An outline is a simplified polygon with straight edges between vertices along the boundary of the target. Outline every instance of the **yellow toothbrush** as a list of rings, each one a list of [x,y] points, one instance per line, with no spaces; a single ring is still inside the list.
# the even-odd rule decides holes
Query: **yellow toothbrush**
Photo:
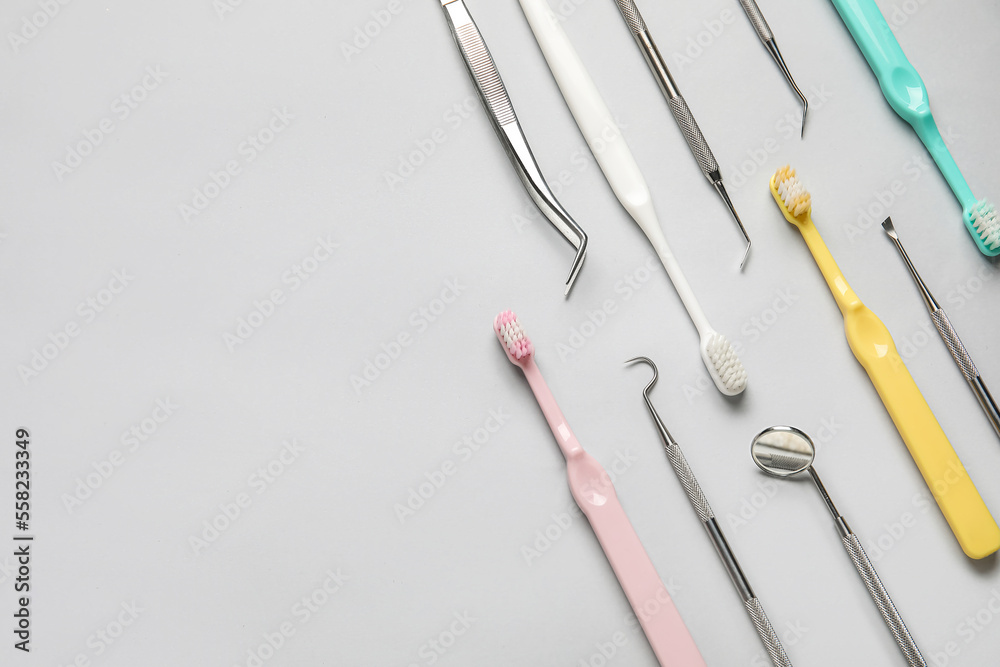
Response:
[[[800,231],[835,298],[845,320],[846,337],[854,354],[869,376],[938,505],[966,555],[974,559],[981,559],[1000,549],[1000,530],[972,481],[904,364],[886,327],[859,299],[846,281],[811,219],[811,197],[799,181],[794,170],[786,166],[778,170],[770,181],[770,191],[786,219]]]

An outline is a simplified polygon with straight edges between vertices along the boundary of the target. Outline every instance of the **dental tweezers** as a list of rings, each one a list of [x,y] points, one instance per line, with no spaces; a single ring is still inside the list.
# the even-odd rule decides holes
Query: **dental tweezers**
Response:
[[[463,0],[441,0],[449,25],[496,132],[518,176],[532,200],[549,221],[577,251],[566,285],[565,294],[569,293],[584,262],[588,241],[587,235],[557,200],[546,182],[527,142],[495,63],[476,24]]]

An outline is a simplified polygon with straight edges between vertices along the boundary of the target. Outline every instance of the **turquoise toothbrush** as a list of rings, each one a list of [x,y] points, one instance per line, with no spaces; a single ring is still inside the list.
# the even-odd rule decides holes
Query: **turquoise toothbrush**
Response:
[[[1000,255],[1000,221],[995,206],[986,200],[977,200],[963,176],[944,142],[931,113],[926,88],[919,75],[905,55],[874,0],[831,0],[835,6],[879,81],[882,92],[894,110],[912,126],[932,156],[962,206],[965,224],[982,252],[990,257]]]

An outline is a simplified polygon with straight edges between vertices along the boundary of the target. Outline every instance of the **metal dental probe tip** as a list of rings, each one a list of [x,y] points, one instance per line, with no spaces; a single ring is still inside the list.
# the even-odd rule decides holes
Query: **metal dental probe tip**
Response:
[[[564,295],[568,295],[579,273],[585,259],[588,245],[588,236],[558,201],[545,180],[527,142],[495,63],[477,26],[463,0],[441,0],[442,7],[454,37],[492,124],[521,182],[540,211],[577,251],[566,285]]]
[[[728,207],[747,243],[747,247],[740,264],[742,270],[750,251],[751,243],[749,236],[724,187],[720,168],[695,119],[685,100],[679,91],[646,25],[633,0],[616,0],[618,7],[659,86],[678,125],[681,130],[690,149],[703,173],[713,185]]]
[[[981,377],[975,365],[945,312],[935,299],[918,273],[901,243],[889,217],[881,224],[899,252],[916,284],[934,324],[956,363],[972,389],[995,431],[1000,437],[1000,410]]]
[[[800,138],[804,136],[804,129],[808,107],[808,100],[797,85],[783,59],[775,41],[774,36],[755,0],[739,0],[760,39],[782,72],[784,76],[796,94],[802,101],[803,108]]]
[[[726,191],[720,174],[717,180],[713,180],[713,184],[718,193],[722,197],[730,211],[745,239],[747,244],[745,252],[740,263],[740,270],[743,268],[751,250],[752,242],[737,212]]]
[[[691,504],[704,527],[745,607],[757,632],[775,667],[791,667],[791,663],[776,632],[769,621],[759,600],[753,590],[726,538],[704,494],[679,445],[666,428],[652,404],[649,393],[658,380],[658,371],[654,362],[646,357],[637,357],[624,362],[629,365],[641,362],[649,365],[653,371],[652,379],[643,390],[644,401],[662,441],[667,457]]]

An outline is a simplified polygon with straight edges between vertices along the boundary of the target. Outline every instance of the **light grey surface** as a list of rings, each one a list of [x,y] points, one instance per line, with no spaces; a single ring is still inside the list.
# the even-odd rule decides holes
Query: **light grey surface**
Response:
[[[12,557],[0,557],[0,624],[3,664],[69,665],[81,655],[93,665],[239,665],[287,620],[294,633],[264,665],[431,665],[539,665],[597,665],[619,638],[609,665],[655,665],[593,534],[572,507],[561,458],[523,379],[500,350],[489,324],[500,309],[515,308],[538,349],[538,361],[583,446],[616,473],[617,492],[710,665],[765,665],[763,648],[670,468],[640,397],[647,370],[622,367],[627,358],[648,354],[662,370],[655,404],[690,460],[795,665],[900,664],[899,652],[859,581],[812,487],[766,479],[748,457],[751,436],[774,422],[798,425],[819,443],[826,481],[871,557],[925,656],[934,664],[982,667],[1000,652],[1000,572],[994,559],[975,564],[963,556],[843,335],[840,315],[800,237],[779,215],[765,185],[774,168],[791,162],[813,194],[816,222],[854,289],[889,326],[915,378],[990,506],[1000,510],[1000,444],[936,333],[899,258],[874,217],[861,229],[858,210],[885,199],[912,258],[948,312],[988,383],[999,383],[1000,279],[962,228],[960,209],[911,129],[894,115],[832,5],[824,0],[760,2],[793,73],[812,99],[806,138],[799,141],[795,99],[735,0],[645,3],[640,7],[719,160],[729,189],[756,243],[743,275],[736,271],[742,240],[694,162],[612,0],[562,0],[565,27],[617,117],[654,193],[666,234],[713,323],[741,347],[750,385],[742,400],[727,401],[712,387],[699,358],[695,332],[640,230],[626,217],[589,156],[515,2],[468,1],[500,68],[539,163],[592,240],[590,256],[568,301],[561,289],[573,250],[534,212],[489,126],[436,1],[332,3],[246,0],[220,16],[219,2],[129,3],[67,4],[15,53],[8,35],[2,70],[0,277],[6,359],[0,381],[0,507],[12,502],[14,429],[31,428],[34,452],[33,653],[11,655]],[[997,2],[882,1],[904,48],[927,83],[937,118],[975,193],[1000,198],[997,68]],[[240,171],[204,211],[185,222],[179,209],[232,159]],[[224,336],[277,288],[285,299],[247,340],[230,352]],[[114,130],[60,182],[52,166],[107,117]],[[80,330],[37,377],[23,381],[17,370],[72,321]],[[197,553],[189,541],[243,492],[252,501],[217,539]],[[179,408],[134,450],[120,436],[167,398]],[[297,290],[282,275],[311,255],[319,237],[340,245]],[[350,380],[404,333],[410,341],[370,385],[356,391]],[[124,462],[71,512],[65,499],[118,449]],[[123,270],[133,279],[93,320],[77,307]],[[272,122],[274,108],[294,116],[253,162],[240,143]],[[401,523],[395,506],[444,468],[452,472],[418,511]],[[115,102],[158,65],[164,78],[127,117]],[[254,477],[293,437],[303,449],[271,484]],[[330,572],[346,579],[304,623],[295,605],[324,586]],[[443,140],[401,184],[385,178],[432,136]],[[133,600],[143,611],[110,647],[97,637]],[[0,26],[17,32],[40,5],[21,0],[4,5]],[[358,53],[344,53],[375,12],[387,24]],[[450,283],[461,294],[431,321],[424,315]],[[475,451],[463,439],[483,437],[493,411],[504,423]],[[453,629],[462,632],[442,655],[430,647]],[[14,527],[5,512],[0,537],[6,546]]]

